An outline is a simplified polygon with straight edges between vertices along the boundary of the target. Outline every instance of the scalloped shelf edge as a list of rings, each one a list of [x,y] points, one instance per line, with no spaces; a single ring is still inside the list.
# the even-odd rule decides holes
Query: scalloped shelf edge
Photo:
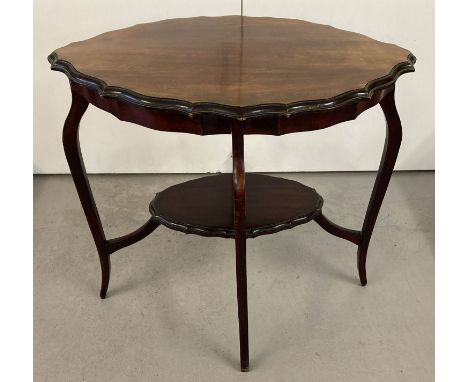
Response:
[[[141,106],[161,110],[178,112],[191,117],[197,114],[209,113],[232,119],[243,120],[269,116],[284,116],[288,117],[295,114],[306,112],[332,110],[354,102],[371,98],[375,91],[391,86],[403,74],[415,71],[414,66],[416,58],[411,52],[407,57],[407,61],[396,64],[387,75],[368,82],[364,88],[350,91],[327,99],[302,101],[286,104],[277,104],[273,103],[239,107],[207,102],[201,102],[193,103],[177,99],[171,99],[145,96],[127,89],[108,85],[102,80],[79,72],[70,62],[60,59],[55,51],[47,57],[52,70],[63,72],[69,79],[81,85],[97,90],[101,97],[115,98]]]
[[[235,239],[235,233],[234,229],[216,228],[211,227],[195,226],[188,224],[179,223],[170,221],[157,214],[151,203],[150,208],[150,212],[154,221],[170,229],[178,231],[187,234],[194,234],[207,237],[218,237],[230,239]],[[270,225],[259,226],[254,228],[246,228],[246,238],[255,238],[259,236],[276,233],[284,230],[291,229],[295,227],[309,222],[313,220],[318,216],[322,214],[323,198],[319,198],[319,205],[316,210],[308,214],[283,222]]]

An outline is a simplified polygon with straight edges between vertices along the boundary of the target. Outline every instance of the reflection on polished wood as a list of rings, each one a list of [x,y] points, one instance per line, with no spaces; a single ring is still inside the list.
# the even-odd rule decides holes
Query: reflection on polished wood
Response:
[[[398,46],[377,41],[363,35],[301,20],[255,17],[226,16],[173,19],[138,25],[128,28],[105,33],[85,41],[77,42],[56,50],[49,58],[55,68],[88,85],[92,84],[109,96],[126,99],[142,105],[191,113],[208,111],[237,118],[251,118],[271,113],[288,114],[311,109],[327,109],[355,99],[369,98],[375,88],[390,85],[401,73],[413,70],[414,58],[409,51]]]

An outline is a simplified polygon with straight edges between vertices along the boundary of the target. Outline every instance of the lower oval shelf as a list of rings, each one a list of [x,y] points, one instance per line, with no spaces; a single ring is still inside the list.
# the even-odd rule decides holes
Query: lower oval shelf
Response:
[[[150,212],[155,220],[171,229],[204,236],[213,236],[229,238],[234,238],[234,212],[232,178],[232,174],[221,174],[201,178],[174,185],[157,194],[150,204]],[[298,182],[281,178],[264,175],[247,173],[245,182],[246,196],[246,237],[251,238],[266,234],[270,234],[308,222],[321,213],[323,199],[315,190]]]

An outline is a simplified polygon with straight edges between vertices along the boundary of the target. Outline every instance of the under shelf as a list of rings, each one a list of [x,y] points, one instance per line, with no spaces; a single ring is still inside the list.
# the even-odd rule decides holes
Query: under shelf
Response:
[[[232,174],[222,174],[203,177],[172,186],[157,194],[149,206],[153,219],[169,228],[187,233],[228,238],[234,238],[234,212],[232,178]],[[246,221],[245,228],[247,237],[251,238],[266,234],[270,234],[308,222],[321,213],[323,199],[315,190],[298,182],[277,177],[247,173],[245,185],[246,193]]]

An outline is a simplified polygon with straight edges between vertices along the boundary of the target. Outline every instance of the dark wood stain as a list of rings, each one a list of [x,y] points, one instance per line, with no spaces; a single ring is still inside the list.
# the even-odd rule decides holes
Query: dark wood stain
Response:
[[[80,121],[88,107],[88,101],[72,90],[72,102],[69,113],[64,124],[62,137],[65,154],[76,189],[97,249],[101,266],[102,276],[100,296],[103,300],[106,297],[110,276],[111,265],[110,260],[110,255],[117,250],[135,243],[145,237],[156,229],[159,225],[154,219],[150,219],[140,228],[124,236],[108,240],[106,238],[92,192],[89,183],[84,163],[82,158],[79,137],[79,133]]]
[[[189,115],[175,111],[161,110],[138,105],[121,99],[104,97],[100,95],[98,90],[83,86],[71,80],[70,85],[73,91],[79,94],[90,103],[99,108],[112,114],[121,120],[131,122],[154,130],[189,133],[198,135],[231,134],[230,119],[217,114],[205,113],[194,115]],[[353,120],[363,112],[379,103],[392,86],[374,92],[370,99],[364,99],[353,103],[349,103],[335,109],[303,112],[289,116],[272,115],[245,120],[241,125],[245,135],[256,134],[276,135],[278,136],[297,132],[312,131],[326,128],[345,121]]]
[[[193,233],[205,236],[216,236],[230,238],[235,238],[234,225],[234,207],[232,177],[229,173],[204,177],[172,186],[159,193],[150,205],[150,211],[158,222],[171,228],[187,233]],[[251,238],[266,234],[270,234],[308,222],[321,213],[323,199],[315,190],[295,181],[265,175],[246,173],[245,178],[245,229],[247,238]]]
[[[235,249],[236,255],[236,277],[238,312],[240,355],[240,370],[244,372],[249,371],[249,346],[248,323],[247,277],[246,240],[246,191],[245,193],[246,178],[244,160],[244,134],[241,122],[235,121],[230,122],[232,141],[232,156],[233,160],[232,183],[233,212]]]
[[[240,119],[247,119],[270,114],[288,115],[309,110],[327,109],[339,106],[352,100],[370,98],[374,90],[392,84],[400,74],[414,70],[415,58],[409,51],[398,46],[377,41],[363,35],[300,20],[259,17],[224,16],[175,19],[136,25],[132,27],[105,33],[88,40],[73,43],[57,50],[49,56],[53,69],[65,72],[71,79],[89,87],[97,88],[102,95],[124,99],[144,106],[192,114],[208,112]]]
[[[72,104],[63,129],[63,145],[73,179],[98,252],[102,273],[100,297],[105,299],[109,283],[111,254],[146,237],[161,224],[180,231],[202,235],[235,238],[236,269],[241,371],[249,371],[246,238],[272,233],[314,220],[327,232],[358,245],[357,264],[361,285],[367,285],[366,262],[369,243],[396,161],[402,137],[402,127],[395,104],[395,80],[403,73],[413,71],[414,57],[407,51],[394,45],[381,43],[361,35],[299,20],[245,17],[242,36],[239,16],[178,19],[140,25],[108,33],[59,49],[48,57],[53,69],[65,72],[70,80]],[[79,140],[79,123],[90,103],[122,120],[157,130],[198,134],[230,134],[232,139],[233,174],[210,176],[171,187],[159,193],[150,205],[151,216],[145,224],[129,234],[113,239],[106,238],[82,159]],[[244,136],[248,134],[280,135],[321,129],[356,118],[359,114],[379,103],[387,122],[387,133],[382,158],[361,231],[342,227],[326,218],[321,211],[323,200],[313,189],[289,180],[256,174],[246,174],[244,163]]]

